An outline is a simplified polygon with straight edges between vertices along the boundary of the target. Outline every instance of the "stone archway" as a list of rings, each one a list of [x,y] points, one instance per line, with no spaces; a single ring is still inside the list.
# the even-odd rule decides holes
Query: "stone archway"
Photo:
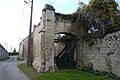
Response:
[[[62,44],[62,46],[58,45],[56,46],[59,47],[57,46],[62,47],[64,48],[59,48],[59,50],[56,54],[55,58],[55,62],[59,70],[60,69],[69,69],[76,68],[76,50],[77,38],[74,34],[65,32],[60,32],[55,35],[60,35],[58,37],[54,39],[55,44]]]

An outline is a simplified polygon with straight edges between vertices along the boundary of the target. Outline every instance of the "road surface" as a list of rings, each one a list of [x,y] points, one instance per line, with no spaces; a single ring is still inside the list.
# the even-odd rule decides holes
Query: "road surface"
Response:
[[[10,59],[4,60],[5,61],[0,61],[0,80],[28,80],[28,78],[18,69],[17,64],[18,64],[17,60],[17,56],[11,56]]]

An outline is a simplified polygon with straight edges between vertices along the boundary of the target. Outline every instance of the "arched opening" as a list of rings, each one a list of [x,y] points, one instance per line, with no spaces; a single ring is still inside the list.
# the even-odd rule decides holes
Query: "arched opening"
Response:
[[[55,46],[58,47],[62,47],[64,48],[60,48],[56,49],[59,51],[56,53],[55,59],[55,62],[59,70],[60,69],[71,69],[76,68],[76,49],[77,39],[76,35],[75,35],[71,33],[64,32],[60,32],[56,34],[57,36],[58,37],[54,39],[55,44],[62,44],[62,46],[58,45]]]

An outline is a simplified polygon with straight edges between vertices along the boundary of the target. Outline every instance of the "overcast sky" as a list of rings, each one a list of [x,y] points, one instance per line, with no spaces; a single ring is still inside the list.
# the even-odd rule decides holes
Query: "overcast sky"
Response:
[[[25,38],[28,34],[29,29],[29,25],[30,21],[29,22],[30,16],[30,5],[24,3],[24,0],[0,0],[0,11],[1,9],[0,14],[0,43],[9,51],[13,50],[13,48],[19,49],[19,44],[21,40]],[[41,14],[42,10],[43,9],[45,4],[50,4],[54,6],[56,12],[58,12],[62,13],[67,14],[75,12],[78,6],[78,1],[81,1],[87,4],[88,4],[89,0],[34,0],[34,4],[33,17],[33,25],[36,24],[38,24],[40,21]],[[29,0],[25,0],[27,1]]]

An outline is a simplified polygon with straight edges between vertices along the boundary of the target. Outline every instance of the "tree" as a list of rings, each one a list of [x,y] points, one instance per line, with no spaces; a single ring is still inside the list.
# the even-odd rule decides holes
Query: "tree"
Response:
[[[16,52],[16,48],[14,48],[12,55],[14,55],[18,52]]]
[[[103,35],[113,32],[120,30],[118,27],[118,25],[115,25],[117,24],[115,23],[119,21],[116,21],[116,19],[119,15],[118,16],[118,11],[119,11],[117,7],[118,7],[118,4],[114,1],[116,0],[91,0],[89,4],[86,9],[86,11],[90,13],[91,15],[92,16],[93,16],[98,19],[99,19],[102,25],[102,27]],[[119,18],[118,20],[120,20]]]
[[[13,53],[12,51],[11,55],[18,55],[20,53],[16,51],[16,48],[14,48]]]
[[[86,4],[80,2],[80,6],[76,12],[77,13],[73,13],[78,15],[77,16],[75,20],[74,18],[75,22],[76,23],[72,24],[76,26],[72,26],[70,30],[72,30],[78,37],[77,50],[78,48],[77,53],[77,62],[76,64],[78,69],[82,67],[83,63],[82,65],[82,59],[84,52],[84,42],[87,40],[91,42],[94,42],[94,39],[103,37],[104,36],[109,33],[114,32],[120,30],[120,26],[119,28],[120,22],[119,24],[120,19],[119,10],[117,9],[118,5],[114,0],[91,0],[89,4],[88,5],[84,5]]]

